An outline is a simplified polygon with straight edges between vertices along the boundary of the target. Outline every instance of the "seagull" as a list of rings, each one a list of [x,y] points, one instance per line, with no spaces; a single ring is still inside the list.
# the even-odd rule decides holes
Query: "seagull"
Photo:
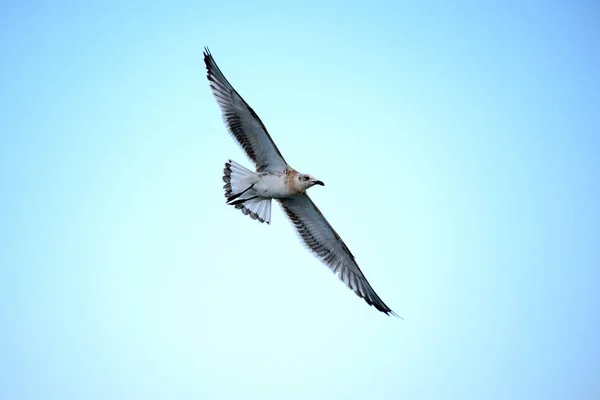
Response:
[[[209,50],[205,47],[204,56],[209,84],[221,111],[224,122],[229,132],[237,141],[255,166],[257,171],[252,171],[230,159],[225,164],[223,180],[227,204],[235,207],[255,220],[269,224],[271,220],[271,199],[277,200],[305,245],[318,259],[328,267],[352,290],[368,304],[385,314],[399,317],[381,299],[370,285],[347,246],[306,193],[308,189],[316,185],[324,186],[323,182],[311,175],[301,173],[291,167],[285,160],[269,134],[265,126],[256,113],[231,85],[219,68]]]

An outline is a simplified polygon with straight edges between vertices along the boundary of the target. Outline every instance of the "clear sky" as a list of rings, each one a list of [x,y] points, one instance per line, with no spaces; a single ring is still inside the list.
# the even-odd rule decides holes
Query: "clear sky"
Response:
[[[0,205],[0,399],[600,399],[600,6],[594,1],[402,2],[150,2],[48,2],[4,1],[0,6]],[[227,158],[252,166],[226,131],[206,80],[201,50],[207,45],[227,77],[261,117],[289,164],[324,181],[327,186],[311,189],[311,196],[349,246],[375,290],[404,320],[387,317],[362,302],[303,247],[282,212],[275,205],[271,227],[257,222],[224,204],[221,176]]]

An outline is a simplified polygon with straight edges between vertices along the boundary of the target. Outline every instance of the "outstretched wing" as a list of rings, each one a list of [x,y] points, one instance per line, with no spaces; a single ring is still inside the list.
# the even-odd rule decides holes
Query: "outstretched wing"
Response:
[[[352,290],[369,304],[387,315],[391,314],[397,316],[381,299],[375,292],[358,266],[353,255],[337,233],[332,227],[309,197],[305,194],[279,200],[284,211],[288,216],[305,245]]]
[[[207,70],[207,76],[213,93],[222,112],[223,118],[231,134],[239,143],[248,156],[255,164],[258,171],[273,171],[282,172],[287,169],[288,165],[274,143],[262,121],[254,111],[237,92],[227,80],[217,65],[209,50],[205,47],[204,58]]]

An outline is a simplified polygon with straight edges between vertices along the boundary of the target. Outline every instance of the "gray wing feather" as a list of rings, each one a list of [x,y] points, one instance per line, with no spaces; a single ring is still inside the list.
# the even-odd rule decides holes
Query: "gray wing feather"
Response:
[[[284,211],[294,226],[304,244],[348,286],[352,290],[369,304],[387,315],[396,315],[381,299],[372,288],[356,262],[354,257],[342,239],[327,221],[320,211],[307,195],[305,194],[279,200]]]
[[[223,118],[232,136],[236,139],[248,156],[255,164],[258,171],[273,171],[282,172],[287,169],[288,165],[274,143],[262,121],[254,111],[237,92],[227,80],[217,65],[209,50],[205,48],[204,59],[207,70],[207,76],[213,93],[222,112]]]

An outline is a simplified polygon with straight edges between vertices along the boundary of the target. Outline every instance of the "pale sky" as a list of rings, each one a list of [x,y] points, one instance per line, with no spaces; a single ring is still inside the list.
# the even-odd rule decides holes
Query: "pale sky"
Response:
[[[600,6],[590,1],[413,2],[164,2],[6,2],[0,6],[0,108],[0,176],[1,180],[0,237],[0,399],[48,399],[600,399],[600,294],[599,134],[600,130]],[[283,213],[274,205],[271,225],[260,224],[224,203],[222,169],[227,158],[252,166],[227,132],[205,77],[201,51],[207,45],[226,76],[262,119],[289,164],[324,181],[326,186],[311,189],[310,195],[348,245],[376,292],[404,321],[381,314],[357,297],[303,247]]]

